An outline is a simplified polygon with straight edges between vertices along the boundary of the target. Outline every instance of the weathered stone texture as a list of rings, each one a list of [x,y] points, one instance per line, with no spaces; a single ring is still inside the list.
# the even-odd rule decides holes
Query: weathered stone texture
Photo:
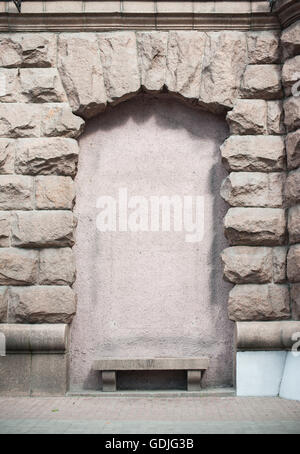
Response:
[[[37,281],[38,263],[38,251],[24,250],[16,248],[0,248],[0,285],[28,285],[33,284]]]
[[[254,134],[265,134],[267,131],[267,105],[266,101],[262,100],[251,100],[239,99],[234,102],[233,110],[229,111],[227,115],[227,119],[230,129],[231,134],[251,135]]]
[[[64,103],[30,104],[12,103],[0,104],[0,137],[16,138],[37,137],[45,136],[50,137],[56,136],[77,137],[81,134],[84,126],[84,120],[74,115],[71,110],[69,105]]]
[[[44,249],[40,251],[40,266],[39,283],[46,285],[70,285],[74,282],[75,278],[75,264],[74,255],[72,249],[68,248],[50,248],[48,249]]]
[[[151,92],[157,92],[163,89],[166,81],[166,62],[167,56],[168,32],[158,32],[138,32],[137,35],[138,58],[141,76],[141,85],[147,90]]]
[[[300,245],[294,245],[290,247],[287,258],[287,270],[288,280],[291,282],[300,282]]]
[[[222,258],[224,265],[224,278],[229,281],[236,284],[257,283],[268,283],[266,282],[283,283],[286,281],[286,263],[287,247],[274,247],[276,248],[264,247],[234,246],[224,250],[222,254]]]
[[[289,239],[291,244],[297,243],[300,242],[300,205],[296,205],[289,209],[288,218],[288,223]]]
[[[295,55],[300,54],[300,21],[294,23],[284,30],[283,31],[281,35],[281,44],[283,49],[283,53],[284,57],[291,57]]]
[[[288,132],[293,131],[300,127],[300,97],[296,97],[292,96],[292,97],[286,99],[283,104],[285,116],[284,119],[287,130]]]
[[[39,209],[72,209],[74,204],[75,192],[74,184],[73,180],[69,177],[57,176],[41,176],[36,178],[35,185],[36,207]],[[0,178],[0,191],[1,189],[1,176]]]
[[[68,95],[69,101],[73,111],[82,115],[87,119],[103,111],[106,105],[106,95],[97,37],[94,33],[64,33],[59,35],[58,42],[58,66],[64,86]]]
[[[283,111],[283,103],[284,102],[276,100],[278,101],[268,101],[267,104],[267,124],[268,134],[285,134],[284,118]]]
[[[9,212],[0,212],[0,247],[5,247],[10,246],[10,242],[11,224],[11,213]]]
[[[288,168],[291,169],[295,169],[299,167],[300,165],[300,129],[292,133],[289,133],[286,137],[286,144],[287,160]]]
[[[294,84],[300,81],[300,55],[299,55],[295,57],[287,60],[284,64],[282,70],[282,80],[285,91],[286,96],[290,96],[292,92],[292,88]],[[297,91],[298,93],[299,89],[299,87]]]
[[[0,210],[29,210],[34,208],[33,187],[33,181],[32,177],[27,176],[11,175],[0,175]]]
[[[283,191],[284,175],[280,173],[241,172],[232,172],[224,181],[221,188],[221,195],[226,202],[235,207],[274,207],[272,208],[282,207],[283,203]]]
[[[16,212],[13,224],[12,233],[12,243],[14,246],[31,247],[70,246],[74,244],[74,220],[72,212],[68,211],[36,211],[32,212]]]
[[[8,139],[0,139],[0,174],[10,174],[14,173],[15,149],[15,144],[14,140]]]
[[[291,286],[291,299],[292,315],[294,320],[300,320],[300,284],[294,284],[292,285]]]
[[[10,323],[70,323],[75,313],[76,307],[75,295],[72,289],[66,286],[33,286],[29,287],[12,287],[9,291],[9,310],[8,319]]]
[[[98,33],[100,53],[104,76],[104,80],[108,101],[112,103],[117,103],[123,99],[135,94],[140,88],[140,77],[138,65],[136,40],[135,33],[131,32],[123,32],[119,33]]]
[[[225,234],[231,245],[262,245],[266,246],[277,245],[282,245],[286,238],[286,225],[285,210],[277,208],[230,208],[226,214],[224,223],[225,227]]]
[[[253,284],[246,284],[244,285],[236,285],[231,291],[229,297],[228,310],[230,319],[235,321],[268,320],[280,320],[290,318],[290,310],[289,291],[288,287],[284,285],[272,284],[259,285]]]
[[[280,246],[273,248],[273,282],[276,283],[284,283],[287,279],[287,247],[285,246]]]
[[[230,136],[221,147],[222,159],[225,166],[229,171],[246,171],[271,172],[284,169],[285,165],[285,149],[284,138],[277,136]]]
[[[10,69],[0,68],[0,102],[22,102],[19,85],[18,70],[16,69]]]
[[[282,98],[281,69],[279,65],[248,65],[243,76],[242,85],[242,89],[241,89],[243,97],[248,98],[276,99]]]
[[[280,46],[279,35],[277,32],[269,31],[261,31],[259,32],[250,32],[247,34],[248,56],[248,60],[250,64],[265,64],[276,63],[280,62]]]
[[[56,62],[56,35],[51,33],[9,33],[9,34],[0,34],[0,66],[9,68],[16,67],[46,67],[55,66]]]
[[[203,69],[200,93],[200,101],[219,111],[220,106],[231,107],[235,99],[238,95],[241,83],[241,79],[247,62],[247,46],[245,33],[234,31],[225,31],[221,32],[216,32],[208,33],[208,37],[203,64]]]
[[[300,167],[299,169],[291,172],[288,175],[285,186],[285,195],[286,203],[291,206],[292,205],[296,205],[294,204],[300,203]]]
[[[67,102],[67,98],[62,85],[58,71],[56,68],[28,68],[20,70],[20,85],[21,93],[25,98],[27,102],[36,103],[44,103]]]
[[[239,284],[248,283],[264,283],[272,281],[272,248],[262,247],[234,246],[224,250],[222,254],[222,258],[224,265],[224,275],[225,279],[233,283]]]
[[[198,99],[200,94],[200,85],[206,39],[207,35],[196,31],[170,31],[169,33],[167,59],[166,84],[167,87],[170,92],[174,92],[188,98]]]
[[[56,175],[75,176],[77,168],[78,154],[79,150],[77,140],[66,138],[40,138],[38,139],[23,139],[17,140],[15,144],[16,148],[16,173],[32,175]]]
[[[51,137],[58,136],[62,136],[66,137],[75,138],[79,137],[83,130],[85,123],[83,119],[73,114],[69,105],[67,104],[49,104],[44,107],[42,112],[41,131],[41,136]]]
[[[0,321],[1,323],[5,323],[7,320],[7,299],[6,297],[7,289],[6,287],[2,287],[1,289],[0,287]]]

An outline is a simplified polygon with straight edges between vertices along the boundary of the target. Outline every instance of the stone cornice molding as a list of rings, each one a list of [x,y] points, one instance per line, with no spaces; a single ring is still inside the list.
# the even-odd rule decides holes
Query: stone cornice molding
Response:
[[[298,20],[300,20],[300,1],[298,0],[277,0],[275,4],[274,11],[277,15],[281,25],[283,29],[286,28]]]
[[[0,15],[0,32],[38,32],[43,31],[60,32],[65,31],[69,32],[90,31],[96,32],[118,30],[167,30],[171,29],[211,31],[226,30],[238,30],[242,31],[253,30],[277,30],[281,28],[276,14],[264,13],[219,14],[217,13],[197,14],[185,13],[138,14],[102,13],[59,13],[51,14],[47,13],[37,14],[18,14],[4,13]]]

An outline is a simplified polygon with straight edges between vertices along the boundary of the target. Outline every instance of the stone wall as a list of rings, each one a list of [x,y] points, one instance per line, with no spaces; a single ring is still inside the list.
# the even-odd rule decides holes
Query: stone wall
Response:
[[[285,200],[288,211],[288,230],[290,246],[287,257],[287,275],[291,291],[292,315],[295,320],[300,320],[300,212],[300,93],[299,89],[300,71],[300,21],[293,24],[282,32],[281,40],[283,52],[284,62],[282,70],[282,78],[284,89],[285,98],[284,103],[284,113],[287,132],[286,141],[287,165],[287,177],[285,187]]]
[[[300,208],[299,176],[300,154],[300,97],[290,95],[296,72],[300,70],[300,21],[284,30],[281,40],[278,31],[235,31],[203,32],[198,31],[82,33],[4,33],[0,35],[0,262],[0,322],[5,323],[70,323],[76,311],[76,298],[72,286],[76,275],[72,252],[76,222],[72,213],[75,197],[73,179],[77,171],[78,145],[76,139],[83,131],[84,121],[142,91],[157,93],[164,90],[195,107],[227,115],[231,135],[221,147],[223,162],[229,173],[220,193],[230,206],[224,222],[225,234],[231,246],[222,253],[225,279],[235,284],[229,296],[229,318],[235,321],[300,319],[300,232],[299,228]]]

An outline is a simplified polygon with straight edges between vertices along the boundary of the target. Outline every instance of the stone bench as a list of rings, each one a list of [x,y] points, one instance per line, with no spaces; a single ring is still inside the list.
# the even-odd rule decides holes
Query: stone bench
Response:
[[[124,358],[103,358],[94,361],[92,370],[101,371],[102,377],[103,391],[108,392],[116,391],[116,371],[161,370],[187,370],[187,391],[199,391],[201,388],[201,382],[202,372],[208,368],[209,364],[209,358],[205,357],[194,357],[192,358],[132,358],[128,359]]]

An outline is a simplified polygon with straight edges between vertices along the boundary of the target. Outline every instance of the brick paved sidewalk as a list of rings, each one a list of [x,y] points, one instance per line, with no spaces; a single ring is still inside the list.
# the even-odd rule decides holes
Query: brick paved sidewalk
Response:
[[[0,433],[67,433],[103,433],[110,434],[159,433],[177,434],[202,433],[300,433],[300,402],[290,401],[277,398],[204,397],[192,398],[188,397],[127,397],[100,397],[12,398],[0,397]]]

